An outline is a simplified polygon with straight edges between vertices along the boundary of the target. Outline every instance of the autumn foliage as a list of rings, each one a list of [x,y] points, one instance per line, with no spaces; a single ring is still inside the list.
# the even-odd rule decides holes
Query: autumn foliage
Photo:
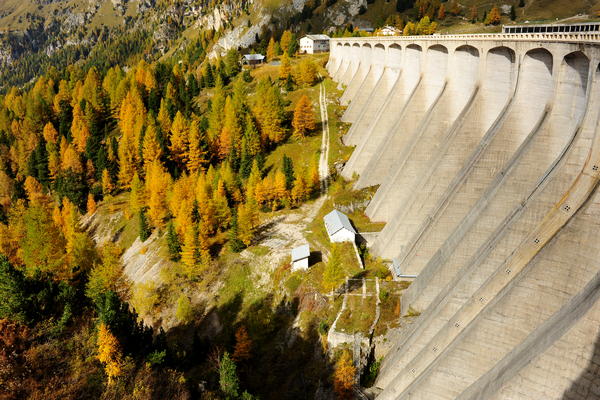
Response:
[[[302,138],[315,129],[315,121],[313,107],[309,98],[304,94],[298,101],[295,108],[294,113],[292,124],[294,130],[293,133],[294,137],[298,138]]]
[[[334,389],[338,398],[341,399],[349,399],[353,398],[353,390],[356,380],[356,368],[354,367],[351,355],[349,351],[345,350],[342,353],[336,364],[333,378],[334,384]]]
[[[114,382],[117,377],[121,375],[122,371],[123,358],[117,338],[113,335],[105,324],[101,323],[98,328],[98,340],[97,338],[98,351],[97,358],[104,366],[106,374],[110,383]]]
[[[234,351],[232,355],[233,360],[237,362],[243,361],[249,359],[251,356],[252,345],[252,341],[249,336],[246,327],[242,325],[237,330],[235,334],[236,342]]]

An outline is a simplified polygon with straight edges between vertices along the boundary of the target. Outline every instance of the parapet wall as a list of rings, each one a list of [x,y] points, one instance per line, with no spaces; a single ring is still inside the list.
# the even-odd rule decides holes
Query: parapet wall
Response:
[[[385,359],[377,383],[382,399],[600,398],[600,335],[597,322],[600,318],[600,240],[596,239],[600,222],[600,195],[597,189],[600,170],[600,34],[509,34],[350,38],[332,39],[328,71],[346,90],[341,100],[348,105],[344,119],[353,124],[343,142],[356,147],[342,173],[347,179],[357,175],[356,188],[380,185],[366,211],[370,218],[387,224],[370,246],[373,253],[387,259],[395,259],[404,274],[418,276],[402,298],[402,313],[420,311],[420,316]],[[566,345],[577,357],[565,357],[565,366],[553,365]]]

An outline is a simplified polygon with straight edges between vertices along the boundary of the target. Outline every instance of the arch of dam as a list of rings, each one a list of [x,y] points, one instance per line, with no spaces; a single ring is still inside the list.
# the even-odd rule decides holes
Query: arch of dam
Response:
[[[379,186],[366,211],[371,220],[387,222],[383,230],[369,244],[373,253],[398,264],[403,274],[417,276],[402,298],[402,314],[421,314],[402,330],[384,359],[376,385],[379,399],[600,399],[600,191],[597,187],[600,175],[600,34],[488,34],[411,37],[332,38],[328,72],[345,90],[340,100],[347,107],[342,119],[352,124],[343,141],[355,148],[342,173],[345,178],[356,178],[355,187]]]

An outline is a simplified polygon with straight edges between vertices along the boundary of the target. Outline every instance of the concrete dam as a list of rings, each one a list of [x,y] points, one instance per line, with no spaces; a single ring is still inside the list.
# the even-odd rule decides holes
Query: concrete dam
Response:
[[[339,102],[348,106],[342,119],[352,124],[343,141],[355,148],[341,175],[354,180],[356,188],[380,185],[365,211],[371,220],[386,222],[384,229],[369,243],[371,253],[392,261],[401,274],[417,276],[401,298],[402,315],[418,315],[411,324],[404,325],[397,340],[385,357],[375,385],[379,399],[600,399],[600,128],[600,34],[504,34],[350,38],[332,39],[328,72],[345,90]]]

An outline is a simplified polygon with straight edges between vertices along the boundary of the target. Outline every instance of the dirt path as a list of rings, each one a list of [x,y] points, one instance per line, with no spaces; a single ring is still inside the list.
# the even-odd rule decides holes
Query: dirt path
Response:
[[[321,115],[322,127],[322,140],[319,164],[319,172],[321,183],[321,194],[325,195],[327,191],[328,187],[329,167],[328,163],[329,153],[329,127],[328,120],[327,101],[326,90],[322,81],[319,86],[320,90],[319,101],[319,106]]]
[[[263,222],[263,230],[261,235],[264,239],[259,239],[259,244],[269,249],[268,255],[258,256],[247,250],[242,252],[243,258],[252,259],[257,273],[258,285],[269,284],[269,276],[266,272],[272,272],[283,259],[288,257],[292,248],[307,243],[303,233],[307,226],[316,216],[325,200],[328,187],[329,171],[328,161],[330,136],[328,118],[326,90],[322,81],[319,86],[319,106],[322,124],[322,141],[320,150],[319,173],[321,184],[321,196],[316,201],[304,204],[300,208],[288,213],[277,215]]]

